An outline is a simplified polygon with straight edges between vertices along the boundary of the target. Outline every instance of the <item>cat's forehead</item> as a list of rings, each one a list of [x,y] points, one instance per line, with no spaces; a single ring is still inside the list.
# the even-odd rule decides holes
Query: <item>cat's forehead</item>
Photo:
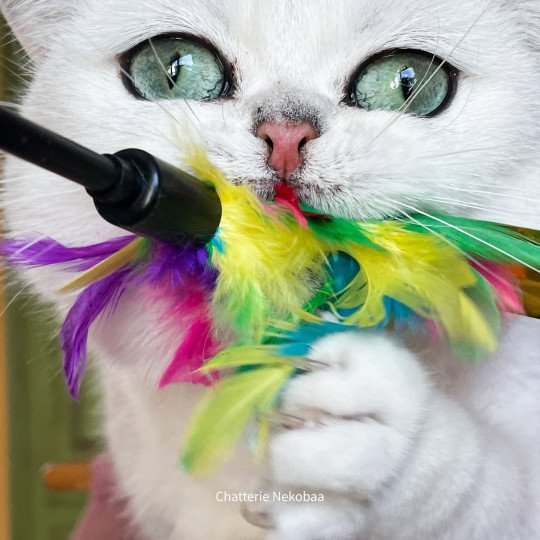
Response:
[[[75,24],[83,34],[94,35],[97,42],[109,52],[118,53],[146,38],[169,32],[182,32],[199,36],[211,41],[226,54],[240,56],[255,53],[260,58],[286,60],[293,55],[295,61],[303,57],[312,58],[316,55],[322,59],[359,51],[373,52],[393,47],[428,48],[437,54],[445,55],[469,29],[483,8],[479,3],[468,0],[445,1],[439,0],[414,0],[406,3],[400,0],[315,0],[294,3],[289,0],[154,0],[138,4],[134,10],[132,0],[102,0],[86,4]],[[478,27],[489,33],[489,13]]]

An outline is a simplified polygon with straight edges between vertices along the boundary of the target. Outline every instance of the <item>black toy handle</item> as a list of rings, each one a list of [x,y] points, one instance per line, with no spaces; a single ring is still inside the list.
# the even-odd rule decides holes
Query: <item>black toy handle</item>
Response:
[[[186,243],[205,245],[214,235],[221,220],[221,203],[215,191],[199,179],[141,150],[135,149],[123,150],[112,155],[97,153],[4,108],[0,106],[0,149],[4,151],[84,186],[93,198],[99,214],[109,222],[137,234],[172,244]]]

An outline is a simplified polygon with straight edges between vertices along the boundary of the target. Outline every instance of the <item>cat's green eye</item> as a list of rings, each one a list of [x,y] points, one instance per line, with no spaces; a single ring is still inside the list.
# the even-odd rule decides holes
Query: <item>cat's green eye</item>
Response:
[[[354,102],[358,107],[369,110],[402,111],[406,113],[418,116],[431,116],[442,110],[452,93],[455,75],[448,65],[441,65],[442,61],[438,58],[427,53],[412,51],[397,51],[383,55],[363,67],[355,80],[351,94]]]
[[[208,100],[217,98],[226,93],[228,86],[225,68],[215,52],[208,47],[198,42],[176,36],[155,38],[147,41],[125,54],[122,60],[126,74],[126,83],[129,89],[144,98],[150,101],[172,99]]]

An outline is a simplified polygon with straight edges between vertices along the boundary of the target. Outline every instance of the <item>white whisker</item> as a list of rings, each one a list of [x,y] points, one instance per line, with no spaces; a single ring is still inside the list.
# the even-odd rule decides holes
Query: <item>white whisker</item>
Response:
[[[454,249],[467,259],[476,264],[476,265],[501,283],[505,283],[504,279],[487,267],[479,260],[467,253],[450,240],[434,230],[433,228],[428,225],[421,222],[408,213],[401,209],[395,209],[400,213],[406,217],[406,218],[424,229],[441,240]]]
[[[477,203],[451,198],[428,196],[430,197],[424,196],[421,201],[447,204],[452,205],[495,213],[502,214],[508,212],[508,208],[502,208],[494,206]],[[520,212],[519,216],[535,217],[537,213]]]
[[[166,108],[160,101],[153,101],[149,102],[159,107],[166,114],[172,119],[174,125],[181,128],[183,127],[176,117],[169,111]],[[120,70],[130,81],[134,83],[134,81],[130,74],[124,69],[120,67]],[[189,120],[193,127],[202,138],[202,135],[191,119],[187,116],[188,120]]]
[[[177,86],[177,84],[171,77],[168,72],[168,71],[162,62],[158,55],[154,45],[152,39],[148,39],[149,43],[152,49],[154,55],[159,64],[163,70],[164,73],[173,86]],[[192,108],[187,99],[184,98],[183,101],[200,125],[202,125],[202,123]]]
[[[47,236],[43,235],[30,242],[15,252],[12,256],[12,257],[16,257],[37,243],[46,238],[46,237]]]
[[[505,193],[499,193],[494,191],[478,189],[473,189],[461,188],[456,186],[446,185],[444,189],[448,189],[452,191],[456,191],[466,193],[478,194],[485,195],[494,195],[498,197],[510,199],[523,200],[534,202],[530,197],[518,195],[513,195]]]
[[[458,226],[450,223],[439,217],[432,215],[402,201],[401,202],[390,199],[388,199],[399,206],[403,205],[404,206],[416,213],[421,214],[440,223],[445,226],[455,230],[462,234],[471,238],[489,247],[520,264],[536,272],[540,272],[540,269],[533,266],[518,258],[498,247],[475,235],[470,232],[465,230]]]
[[[510,186],[502,185],[498,184],[482,183],[482,186],[489,188],[493,188],[497,189],[510,191],[514,192],[517,191],[527,193],[532,193],[537,194],[537,190],[535,190]],[[465,189],[467,188],[463,188],[461,189]]]
[[[445,131],[455,123],[461,116],[464,112],[469,102],[472,92],[472,90],[470,90],[467,96],[463,105],[458,112],[454,118],[447,124],[441,128],[435,131],[435,135],[441,133]]]
[[[4,107],[10,108],[14,108],[18,109],[20,106],[19,104],[13,102],[1,101],[0,100],[0,105]]]
[[[472,148],[461,149],[454,151],[446,153],[439,154],[425,155],[421,156],[420,159],[432,159],[444,157],[448,157],[456,155],[478,152],[482,152],[492,150],[500,150],[506,148],[503,146],[492,146]]]
[[[10,307],[24,291],[31,287],[31,283],[29,282],[23,286],[11,299],[0,313],[0,317],[3,317],[4,315]]]

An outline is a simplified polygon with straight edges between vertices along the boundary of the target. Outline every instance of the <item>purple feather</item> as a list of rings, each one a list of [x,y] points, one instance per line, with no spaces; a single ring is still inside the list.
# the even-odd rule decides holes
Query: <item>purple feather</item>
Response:
[[[84,270],[93,266],[124,247],[135,238],[135,234],[115,238],[101,243],[80,247],[69,247],[47,237],[32,241],[24,240],[4,239],[0,240],[0,255],[6,256],[11,264],[19,266],[42,266],[80,261],[74,268],[78,270]]]
[[[208,256],[206,248],[195,248],[191,246],[176,247],[165,244],[160,244],[154,247],[151,259],[145,269],[143,280],[150,283],[163,283],[164,278],[168,278],[170,286],[174,288],[185,286],[194,280],[210,290],[214,288],[217,277],[217,271],[209,267],[207,263]]]
[[[63,367],[67,385],[72,398],[77,398],[86,364],[87,350],[87,341],[89,328],[99,315],[108,307],[114,308],[125,289],[133,270],[124,270],[117,271],[105,278],[88,286],[78,297],[68,313],[61,329],[60,336],[61,344],[64,355]]]

